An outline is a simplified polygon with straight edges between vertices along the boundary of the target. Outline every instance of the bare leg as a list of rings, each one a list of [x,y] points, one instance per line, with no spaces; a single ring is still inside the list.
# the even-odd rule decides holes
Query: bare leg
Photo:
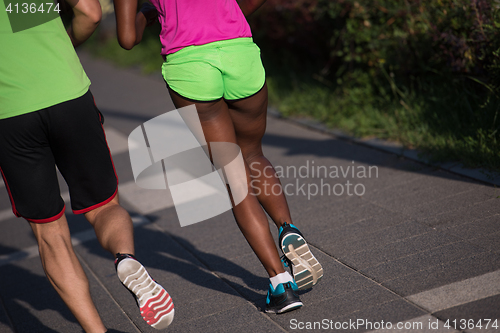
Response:
[[[257,198],[278,228],[285,222],[292,223],[290,212],[285,196],[281,188],[281,184],[272,165],[263,154],[262,147],[262,138],[266,129],[267,105],[268,97],[266,84],[261,91],[254,95],[248,98],[232,102],[228,102],[231,116],[234,126],[238,144],[247,163],[250,167],[254,188],[258,188],[257,193]]]
[[[44,270],[50,282],[73,314],[84,330],[88,333],[104,333],[106,329],[95,307],[90,295],[88,280],[79,261],[76,256],[73,249],[66,217],[64,216],[53,222],[42,224],[30,223],[35,236],[38,242],[40,256]]]
[[[113,200],[108,203],[85,214],[85,216],[94,228],[98,240],[102,247],[114,255],[118,253],[134,254],[133,223],[127,211],[119,205],[118,198],[118,194]]]
[[[250,175],[248,165],[245,163],[247,177],[248,191],[249,195],[233,209],[234,216],[242,233],[270,276],[271,277],[284,272],[283,266],[281,262],[273,239],[269,229],[267,218],[251,188],[250,183]],[[224,142],[237,143],[235,131],[228,107],[224,100],[220,100],[212,102],[195,103],[204,133],[207,142]],[[185,99],[174,92],[170,91],[172,99],[176,107],[180,108],[194,103]]]
[[[118,277],[125,287],[134,294],[138,302],[142,318],[150,325],[158,329],[162,329],[167,327],[172,322],[174,314],[174,306],[170,297],[164,288],[153,280],[149,275],[145,267],[136,260],[133,260],[126,256],[122,256],[120,262],[117,262],[117,273]],[[116,254],[134,254],[133,224],[129,214],[124,208],[119,205],[118,196],[108,203],[85,214],[85,216],[94,228],[98,240],[102,247],[116,257]],[[128,279],[132,276],[136,276],[132,280]]]

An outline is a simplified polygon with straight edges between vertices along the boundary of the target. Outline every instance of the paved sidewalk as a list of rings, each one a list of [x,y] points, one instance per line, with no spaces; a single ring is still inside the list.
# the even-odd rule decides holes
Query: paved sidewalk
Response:
[[[121,200],[134,217],[137,256],[172,296],[176,310],[174,322],[166,332],[358,332],[394,327],[376,332],[500,332],[500,305],[500,190],[387,153],[354,144],[277,119],[270,117],[264,142],[265,153],[282,174],[293,218],[312,246],[312,250],[324,268],[325,278],[313,289],[302,293],[303,309],[282,315],[268,315],[263,312],[268,282],[265,272],[238,229],[230,212],[204,222],[181,229],[168,191],[139,189],[134,183],[127,148],[127,137],[132,130],[149,119],[174,109],[160,75],[145,77],[132,70],[124,70],[82,54],[82,62],[93,83],[91,87],[96,102],[106,119],[105,128],[119,178]],[[49,332],[82,332],[80,327],[45,278],[37,253],[36,243],[26,222],[12,215],[7,194],[0,184],[0,332],[34,333]],[[93,296],[107,327],[123,332],[155,332],[141,318],[133,299],[116,277],[111,256],[99,247],[90,227],[83,216],[68,215],[77,253],[89,277]],[[62,185],[63,198],[68,199],[67,189]],[[276,228],[270,227],[277,240]],[[406,329],[394,329],[398,325]]]

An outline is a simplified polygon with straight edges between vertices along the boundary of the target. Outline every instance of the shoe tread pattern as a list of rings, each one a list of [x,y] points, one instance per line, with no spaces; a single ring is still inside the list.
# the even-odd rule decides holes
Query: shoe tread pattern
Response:
[[[299,290],[303,290],[311,288],[319,282],[323,275],[323,269],[321,265],[314,256],[310,250],[305,240],[301,235],[294,233],[286,234],[281,241],[281,247],[284,254],[293,264],[293,275]]]
[[[163,329],[169,326],[173,319],[174,315],[174,305],[170,296],[166,290],[152,279],[142,264],[133,259],[126,258],[119,263],[117,269],[118,276],[123,285],[135,295],[143,319],[151,326],[157,329]]]

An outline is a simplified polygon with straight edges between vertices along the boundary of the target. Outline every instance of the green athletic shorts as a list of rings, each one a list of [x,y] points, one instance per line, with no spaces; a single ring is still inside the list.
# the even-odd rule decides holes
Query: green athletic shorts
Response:
[[[265,83],[265,73],[260,56],[260,50],[251,38],[238,38],[229,40],[219,41],[197,46],[188,46],[174,53],[167,55],[162,67],[163,78],[171,89],[185,98],[197,101],[211,101],[223,98],[229,100],[236,100],[251,96],[259,91]]]

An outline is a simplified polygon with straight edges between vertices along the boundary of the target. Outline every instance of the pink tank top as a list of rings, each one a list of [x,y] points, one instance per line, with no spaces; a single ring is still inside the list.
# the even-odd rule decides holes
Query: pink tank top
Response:
[[[236,0],[151,0],[152,4],[157,8],[159,16],[159,20],[162,27],[160,38],[162,45],[162,50],[161,54],[165,55],[173,53],[187,46],[196,45],[202,45],[212,42],[242,37],[252,37],[250,28]]]

